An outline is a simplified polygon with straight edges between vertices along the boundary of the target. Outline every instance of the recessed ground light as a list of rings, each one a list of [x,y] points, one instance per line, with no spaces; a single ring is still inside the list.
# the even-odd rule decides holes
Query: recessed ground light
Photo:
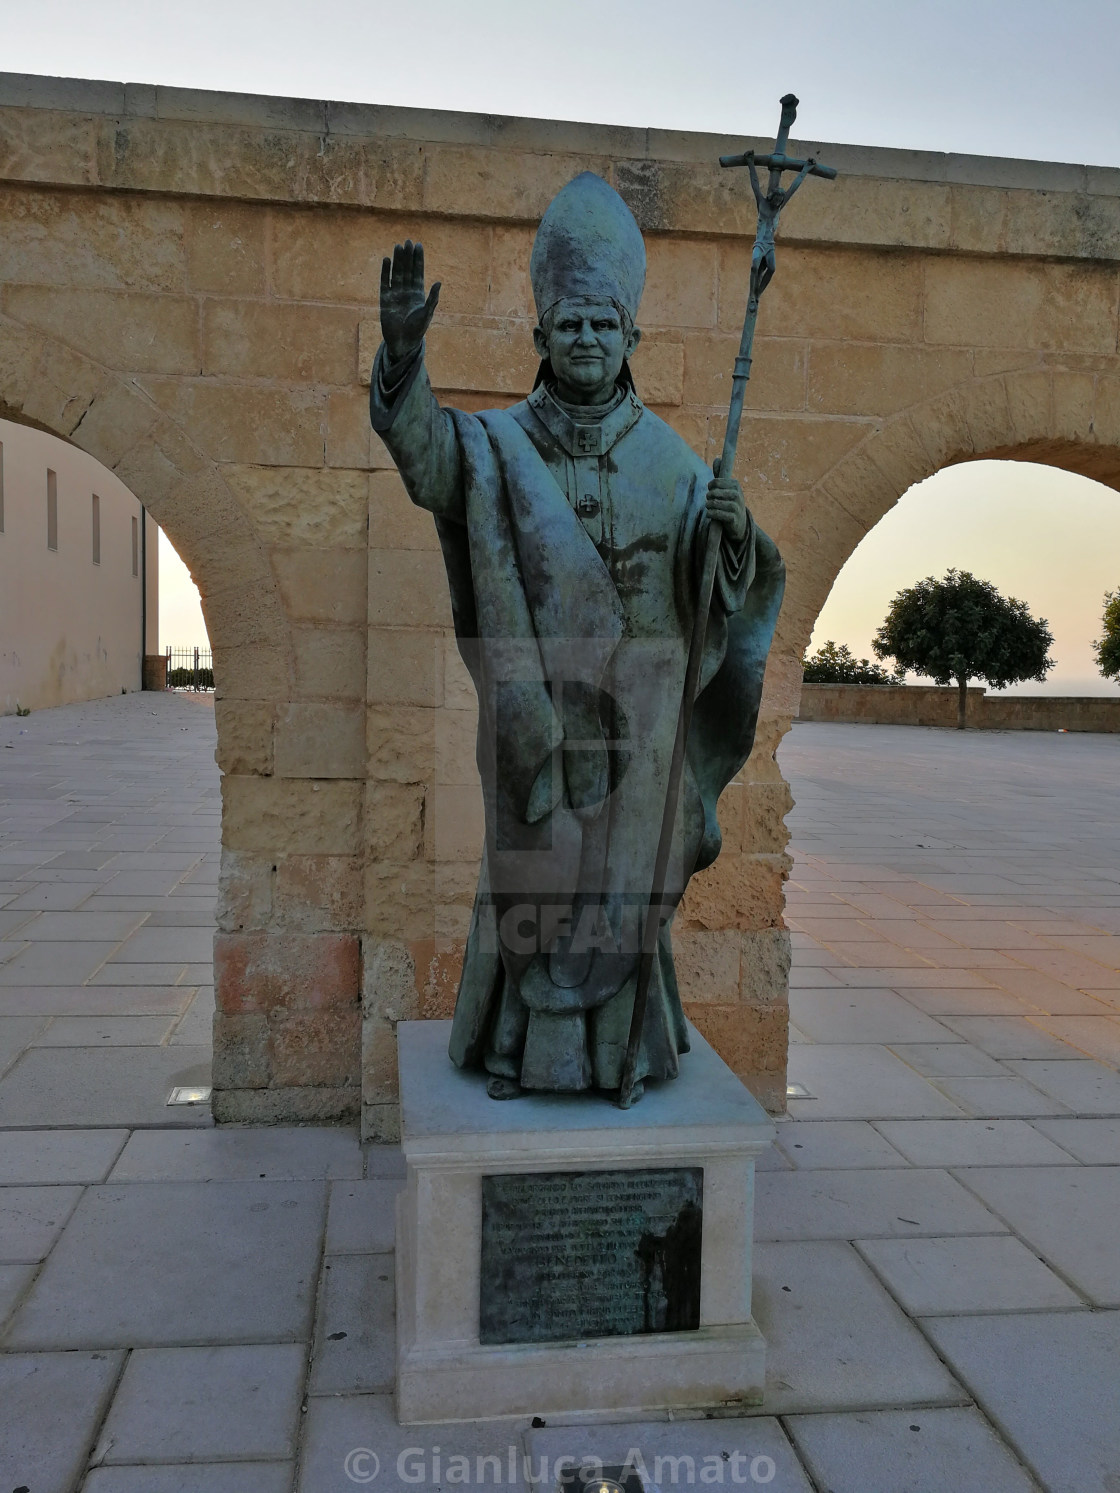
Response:
[[[626,1466],[605,1468],[601,1474],[587,1479],[577,1476],[572,1486],[576,1493],[644,1493],[646,1486],[645,1480],[627,1464]]]
[[[185,1105],[189,1106],[207,1104],[210,1100],[212,1092],[212,1086],[180,1086],[172,1089],[167,1102],[167,1106],[180,1105]]]
[[[803,1085],[799,1083],[787,1083],[786,1094],[787,1099],[791,1098],[802,1099],[815,1099],[815,1096]]]

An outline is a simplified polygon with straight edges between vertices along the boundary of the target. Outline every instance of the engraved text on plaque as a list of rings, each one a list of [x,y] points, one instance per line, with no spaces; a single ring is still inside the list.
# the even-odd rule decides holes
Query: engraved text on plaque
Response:
[[[703,1168],[680,1168],[494,1175],[482,1177],[482,1233],[480,1341],[486,1344],[566,1340],[698,1329],[700,1322]]]

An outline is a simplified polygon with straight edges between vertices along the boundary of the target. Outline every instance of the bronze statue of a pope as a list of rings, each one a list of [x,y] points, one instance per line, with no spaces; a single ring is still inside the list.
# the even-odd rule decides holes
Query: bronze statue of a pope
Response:
[[[438,284],[426,293],[421,245],[399,245],[382,269],[381,344],[371,376],[371,419],[395,460],[411,500],[434,515],[446,566],[458,644],[480,699],[477,757],[485,805],[485,849],[453,1021],[450,1056],[458,1066],[485,1070],[495,1099],[530,1092],[620,1089],[659,835],[709,526],[718,522],[722,536],[666,883],[657,889],[656,947],[635,1072],[638,1081],[673,1078],[689,1042],[673,964],[670,920],[692,873],[710,865],[721,849],[716,800],[751,752],[767,656],[782,597],[784,570],[774,543],[753,524],[737,481],[720,479],[639,397],[628,364],[641,336],[636,320],[645,278],[645,247],[636,221],[618,194],[600,177],[584,172],[561,190],[542,218],[529,266],[538,320],[533,336],[541,361],[534,391],[510,409],[471,414],[439,407],[424,367],[424,337],[438,304]]]

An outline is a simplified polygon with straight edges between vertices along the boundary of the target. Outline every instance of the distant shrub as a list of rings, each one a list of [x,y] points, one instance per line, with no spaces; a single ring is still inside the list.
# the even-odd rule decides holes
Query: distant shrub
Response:
[[[887,669],[864,658],[856,659],[847,645],[828,640],[814,654],[803,659],[803,677],[805,683],[830,684],[899,685],[903,680]]]
[[[167,676],[167,688],[189,688],[214,689],[214,678],[213,669],[200,666],[197,672],[191,668],[184,668],[180,667],[169,670]]]

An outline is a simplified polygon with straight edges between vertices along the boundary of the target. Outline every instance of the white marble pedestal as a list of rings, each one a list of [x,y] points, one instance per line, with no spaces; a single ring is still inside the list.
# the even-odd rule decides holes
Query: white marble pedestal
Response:
[[[408,1174],[397,1212],[397,1412],[402,1425],[531,1415],[586,1418],[673,1409],[697,1412],[760,1403],[763,1393],[765,1344],[751,1316],[754,1158],[773,1140],[773,1126],[752,1096],[694,1028],[678,1080],[649,1087],[641,1102],[625,1113],[603,1096],[528,1096],[504,1102],[488,1098],[483,1075],[456,1070],[446,1055],[451,1022],[400,1022],[398,1032],[403,1147]],[[675,1167],[703,1168],[700,1325],[696,1330],[500,1345],[479,1343],[483,1175],[578,1172]]]

